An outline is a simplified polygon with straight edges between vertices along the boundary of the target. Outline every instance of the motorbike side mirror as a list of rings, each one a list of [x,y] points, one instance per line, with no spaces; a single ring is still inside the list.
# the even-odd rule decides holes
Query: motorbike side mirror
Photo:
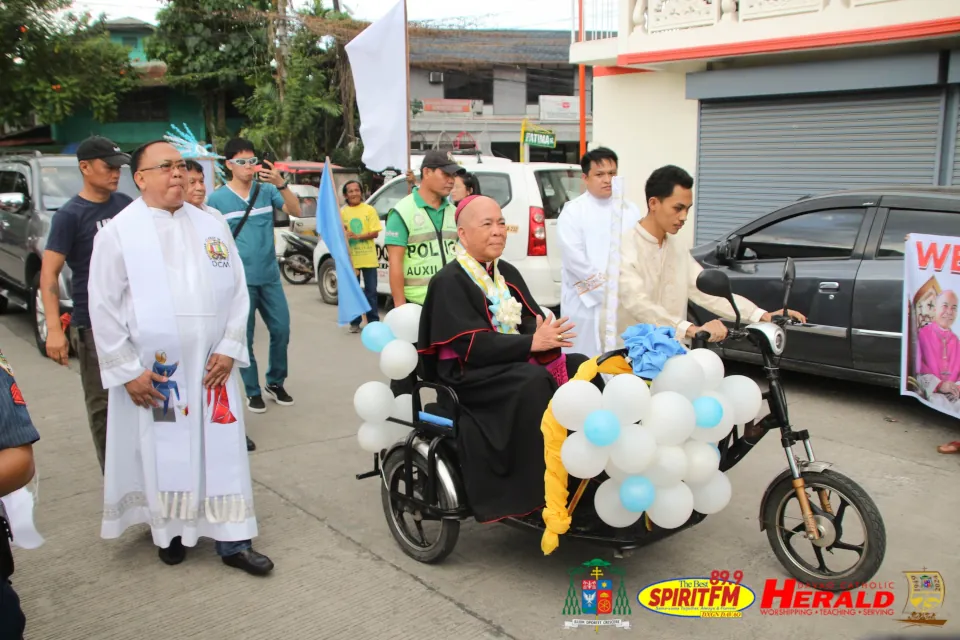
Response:
[[[696,282],[697,289],[705,294],[726,299],[731,305],[735,313],[736,319],[736,327],[739,328],[741,320],[740,313],[734,299],[729,278],[724,271],[717,269],[707,269],[702,271],[698,276]]]
[[[788,304],[791,291],[796,275],[796,270],[794,262],[789,256],[786,260],[785,266],[782,278],[784,285],[784,295],[783,308],[785,316],[789,316],[788,311]]]

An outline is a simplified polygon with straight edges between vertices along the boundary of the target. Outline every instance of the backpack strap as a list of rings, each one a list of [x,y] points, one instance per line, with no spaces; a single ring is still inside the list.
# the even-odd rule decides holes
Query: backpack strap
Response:
[[[236,239],[246,222],[250,214],[260,190],[261,183],[256,180],[253,192],[249,200],[244,214],[233,233],[234,240]]]

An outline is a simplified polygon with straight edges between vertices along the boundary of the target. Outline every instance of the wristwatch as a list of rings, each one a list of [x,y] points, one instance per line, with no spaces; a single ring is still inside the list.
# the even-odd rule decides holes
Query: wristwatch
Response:
[[[277,187],[278,191],[283,191],[283,190],[287,189],[289,183],[287,182],[286,182],[281,186]]]

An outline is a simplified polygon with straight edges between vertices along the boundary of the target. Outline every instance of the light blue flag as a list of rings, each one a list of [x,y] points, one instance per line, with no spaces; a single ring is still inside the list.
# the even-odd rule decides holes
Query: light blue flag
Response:
[[[322,238],[335,262],[338,288],[338,325],[344,326],[371,309],[352,266],[343,227],[342,219],[335,192],[335,187],[329,164],[329,157],[325,162],[319,189],[316,225],[318,234]]]

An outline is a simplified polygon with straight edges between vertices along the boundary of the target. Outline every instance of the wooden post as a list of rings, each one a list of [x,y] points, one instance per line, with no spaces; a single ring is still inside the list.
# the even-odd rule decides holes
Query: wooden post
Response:
[[[407,0],[404,0],[405,40],[405,55],[406,59],[405,63],[406,73],[406,104],[405,102],[407,124],[405,157],[406,155],[407,174],[412,170],[411,161],[411,107],[410,84],[410,61],[409,38],[409,26],[407,12]],[[408,180],[407,182],[408,196],[412,191],[412,186]]]
[[[580,154],[581,158],[586,152],[587,143],[586,136],[586,95],[585,65],[579,64],[579,106],[580,112],[579,116]],[[578,0],[579,6],[579,41],[583,42],[585,38],[584,19],[584,0]]]

